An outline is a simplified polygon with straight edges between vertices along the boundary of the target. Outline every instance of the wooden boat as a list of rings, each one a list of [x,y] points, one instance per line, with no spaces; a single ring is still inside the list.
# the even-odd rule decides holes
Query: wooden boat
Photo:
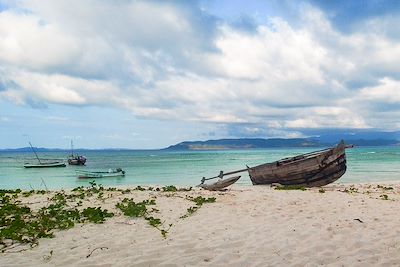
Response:
[[[26,163],[24,164],[24,168],[40,168],[57,167],[66,167],[66,164],[62,162],[56,161],[54,162],[43,162],[35,164],[31,163]]]
[[[309,187],[313,187],[324,186],[337,180],[346,172],[346,161],[345,150],[346,146],[342,140],[339,144],[334,147],[322,150],[304,154],[289,158],[287,158],[274,162],[247,168],[251,180],[254,185],[277,183],[283,185],[295,185]]]
[[[85,165],[87,159],[83,156],[75,155],[72,154],[68,159],[68,164],[71,165]]]
[[[78,155],[74,155],[73,146],[73,142],[71,139],[71,154],[68,159],[68,164],[71,165],[85,165],[87,159],[83,156]]]
[[[224,179],[220,179],[214,183],[210,184],[205,184],[204,182],[198,185],[200,187],[207,190],[214,191],[218,191],[223,189],[235,183],[241,176],[233,176],[235,177],[231,177]]]
[[[222,178],[227,175],[231,175],[247,171],[253,184],[254,185],[269,184],[294,185],[308,187],[317,187],[326,185],[339,179],[346,172],[346,160],[345,149],[353,147],[352,145],[345,145],[343,140],[339,144],[331,148],[326,149],[279,160],[271,163],[267,163],[252,167],[248,167],[245,169],[224,173],[221,171],[219,175],[209,178],[202,178],[202,184],[207,180],[218,178]]]
[[[76,170],[76,175],[77,173],[78,178],[99,178],[114,177],[118,177],[125,176],[125,171],[124,171],[120,168],[116,168],[118,169],[110,169],[107,171],[100,171],[96,172],[94,171]]]
[[[66,167],[66,165],[64,162],[60,161],[47,162],[40,159],[37,154],[30,142],[29,143],[29,144],[35,155],[39,163],[26,163],[24,164],[24,168],[41,168],[58,167]]]

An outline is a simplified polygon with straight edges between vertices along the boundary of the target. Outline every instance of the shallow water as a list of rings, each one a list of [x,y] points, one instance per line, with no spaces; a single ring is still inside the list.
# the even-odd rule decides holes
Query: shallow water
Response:
[[[252,166],[311,151],[318,150],[314,148],[286,148],[283,149],[241,150],[231,151],[191,151],[187,152],[167,151],[91,151],[83,153],[88,159],[86,166],[68,166],[64,168],[58,168],[26,169],[22,167],[25,162],[35,162],[34,154],[30,153],[0,152],[0,188],[7,189],[17,188],[30,189],[42,189],[46,187],[50,189],[71,188],[82,185],[86,186],[92,180],[80,179],[76,177],[75,170],[79,169],[100,171],[119,167],[126,171],[126,177],[97,179],[97,183],[108,186],[133,185],[169,185],[192,186],[198,184],[202,176],[210,177],[218,174],[221,169],[226,172],[244,168],[248,165]],[[400,147],[360,147],[346,150],[348,166],[347,173],[337,182],[346,183],[391,181],[400,180]],[[60,159],[65,161],[69,152],[48,152],[38,154],[42,158]],[[251,182],[246,173],[242,173],[242,178],[236,183],[250,186]]]

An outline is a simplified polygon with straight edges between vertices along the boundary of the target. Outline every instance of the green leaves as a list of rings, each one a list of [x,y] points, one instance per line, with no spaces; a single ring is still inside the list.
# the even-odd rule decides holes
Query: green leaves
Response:
[[[116,204],[116,207],[120,209],[122,211],[125,216],[132,217],[144,217],[147,211],[146,205],[149,205],[148,201],[144,201],[137,203],[135,203],[133,199],[129,199],[125,198],[122,202]]]
[[[293,185],[283,185],[281,186],[277,186],[276,185],[275,190],[299,190],[304,191],[307,189],[303,186]]]
[[[213,203],[216,201],[216,197],[204,198],[201,196],[195,197],[187,196],[186,199],[192,201],[196,203],[196,206],[193,206],[187,209],[187,213],[185,215],[181,216],[181,218],[185,218],[194,213],[205,203]]]
[[[106,218],[111,217],[115,216],[114,215],[113,213],[107,211],[107,209],[103,210],[99,207],[95,208],[91,207],[88,207],[82,211],[82,216],[87,220],[90,222],[97,223],[101,223],[105,222]]]
[[[89,207],[83,210],[82,212],[75,208],[71,208],[66,205],[66,199],[70,196],[61,191],[56,194],[49,200],[53,202],[47,206],[43,207],[36,211],[31,210],[28,206],[21,205],[17,198],[10,197],[9,193],[1,192],[0,195],[0,248],[2,252],[6,251],[14,242],[21,243],[25,243],[31,246],[37,245],[39,238],[52,238],[54,230],[60,230],[72,228],[77,223],[91,222],[98,223],[103,223],[105,219],[114,215],[114,214],[100,208],[95,208]],[[29,191],[30,195],[36,192]],[[36,193],[41,194],[41,192]]]
[[[160,228],[162,225],[161,219],[152,217],[150,213],[154,211],[158,211],[159,210],[153,208],[151,211],[148,211],[146,206],[151,205],[156,205],[155,199],[152,199],[144,200],[141,202],[136,203],[133,199],[124,198],[121,202],[116,204],[116,207],[120,209],[123,213],[126,216],[135,218],[140,217],[144,217],[144,218],[148,223],[150,225],[158,229],[161,233],[165,239],[168,232],[168,230],[162,229]]]

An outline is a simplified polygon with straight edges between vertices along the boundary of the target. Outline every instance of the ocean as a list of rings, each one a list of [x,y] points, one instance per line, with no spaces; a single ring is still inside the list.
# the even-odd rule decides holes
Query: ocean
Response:
[[[208,177],[217,175],[221,169],[225,172],[246,168],[246,164],[252,166],[316,150],[316,148],[281,148],[277,149],[230,150],[218,151],[86,151],[82,154],[88,158],[86,166],[68,166],[64,168],[56,168],[26,169],[22,166],[26,162],[37,162],[33,153],[0,152],[0,189],[14,189],[19,188],[28,190],[51,189],[68,189],[80,186],[87,186],[92,179],[77,179],[75,170],[82,170],[106,171],[110,168],[122,168],[126,173],[126,177],[95,179],[96,183],[106,186],[141,185],[163,185],[194,186],[198,184],[203,176]],[[394,181],[400,181],[400,147],[357,147],[346,150],[348,168],[346,174],[339,179],[338,183],[356,183]],[[38,153],[40,158],[67,160],[68,151],[64,152],[54,152]],[[248,175],[245,171],[237,184],[252,185]]]

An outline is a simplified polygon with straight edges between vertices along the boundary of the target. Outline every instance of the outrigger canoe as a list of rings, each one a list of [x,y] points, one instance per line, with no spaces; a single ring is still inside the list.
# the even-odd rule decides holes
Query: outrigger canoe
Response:
[[[78,178],[99,178],[114,177],[118,177],[125,176],[125,171],[119,168],[115,169],[111,169],[107,171],[103,171],[97,172],[92,171],[76,170],[76,175],[77,173]]]

